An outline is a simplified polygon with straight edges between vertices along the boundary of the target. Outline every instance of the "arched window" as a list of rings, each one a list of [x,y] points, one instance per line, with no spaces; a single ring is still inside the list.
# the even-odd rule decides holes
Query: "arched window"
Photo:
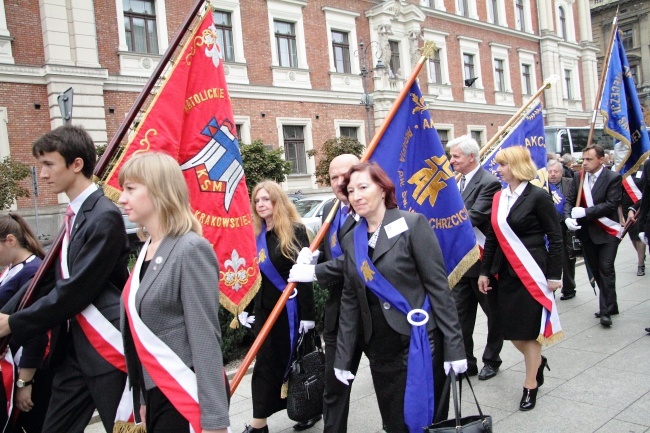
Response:
[[[566,41],[568,40],[567,30],[566,19],[566,14],[564,8],[565,7],[560,6],[559,8],[560,32],[561,32],[560,36]]]

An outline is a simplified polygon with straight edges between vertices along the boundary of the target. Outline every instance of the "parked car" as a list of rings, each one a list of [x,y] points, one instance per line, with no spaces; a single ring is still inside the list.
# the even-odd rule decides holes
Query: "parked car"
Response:
[[[144,242],[139,239],[137,235],[137,231],[138,227],[137,223],[131,222],[126,214],[121,214],[124,222],[129,243],[130,253],[135,255],[139,254],[141,248]]]
[[[295,204],[295,202],[306,197],[308,197],[301,192],[303,191],[297,191],[294,193],[289,193],[288,196],[290,201]]]
[[[293,202],[302,219],[303,224],[314,234],[316,234],[322,225],[321,216],[322,218],[323,209],[326,204],[334,201],[336,197],[333,193],[325,194],[311,195]]]

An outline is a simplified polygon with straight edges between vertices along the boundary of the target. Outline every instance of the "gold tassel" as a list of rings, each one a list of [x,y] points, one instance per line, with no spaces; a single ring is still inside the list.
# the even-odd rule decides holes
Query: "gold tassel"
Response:
[[[560,331],[556,333],[547,338],[542,335],[544,334],[541,334],[537,337],[537,341],[541,344],[545,346],[547,346],[551,344],[553,344],[564,338],[564,331]]]
[[[113,433],[146,433],[146,428],[144,423],[136,425],[135,423],[129,422],[120,421],[116,421],[113,429]]]
[[[480,258],[480,250],[476,244],[473,249],[469,251],[467,255],[460,261],[448,277],[448,282],[450,289],[453,289],[454,287],[460,280],[464,275]]]
[[[288,395],[288,382],[284,382],[281,388],[281,397],[282,399],[286,399]]]

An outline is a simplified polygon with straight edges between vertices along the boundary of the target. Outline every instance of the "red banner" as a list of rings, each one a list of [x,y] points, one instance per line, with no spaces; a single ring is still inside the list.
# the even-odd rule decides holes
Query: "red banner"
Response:
[[[121,192],[118,181],[118,173],[124,162],[137,153],[154,151],[168,153],[179,162],[189,188],[192,209],[203,226],[203,235],[214,247],[220,266],[220,302],[227,310],[236,315],[251,301],[260,284],[259,270],[254,260],[256,251],[251,212],[230,98],[227,89],[221,53],[217,42],[217,34],[210,9],[200,23],[193,31],[165,80],[118,161],[105,179],[105,194],[116,201]]]

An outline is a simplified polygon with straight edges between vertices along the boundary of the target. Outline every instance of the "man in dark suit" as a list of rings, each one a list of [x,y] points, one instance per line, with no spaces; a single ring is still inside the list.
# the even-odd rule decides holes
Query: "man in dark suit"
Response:
[[[341,296],[343,288],[343,280],[339,278],[317,281],[320,285],[328,290],[329,295],[325,305],[323,338],[325,342],[326,372],[324,399],[324,433],[347,433],[347,421],[348,417],[351,387],[341,383],[334,375],[334,362],[336,351]],[[319,259],[319,263],[324,263],[341,257],[340,241],[353,229],[356,223],[355,216],[348,213],[349,205],[347,198],[339,189],[344,176],[354,164],[359,163],[359,158],[351,154],[344,154],[336,157],[330,162],[329,173],[331,188],[341,202],[338,215],[335,219],[321,246],[322,253]],[[353,358],[352,373],[356,374],[359,364],[362,350],[358,347]],[[332,208],[333,203],[329,203],[324,207],[322,219],[324,222]],[[301,426],[297,425],[293,429],[302,430]]]
[[[595,314],[603,326],[612,326],[611,316],[619,313],[616,296],[616,280],[614,263],[620,241],[617,235],[620,230],[620,224],[618,212],[622,194],[622,177],[604,166],[605,154],[603,147],[599,145],[589,145],[583,151],[583,172],[586,178],[577,175],[574,179],[566,199],[564,211],[565,223],[569,230],[577,231],[582,244],[584,257],[594,276],[600,290],[599,301],[599,311]],[[587,200],[581,198],[580,206],[575,206],[580,182],[583,182],[583,195]]]
[[[563,270],[562,279],[562,293],[561,300],[568,300],[574,298],[576,294],[575,271],[576,258],[572,248],[570,245],[571,233],[567,228],[565,224],[561,224],[563,243],[563,255],[562,266]],[[568,193],[571,187],[572,178],[563,177],[564,170],[562,164],[557,160],[552,160],[547,162],[548,177],[549,183],[553,185],[555,189],[551,188],[552,197],[558,211],[558,216],[561,223],[564,219],[564,199]]]
[[[486,380],[496,376],[502,361],[499,355],[503,345],[503,337],[499,329],[497,314],[498,310],[496,291],[483,294],[478,290],[478,281],[480,266],[480,260],[470,268],[452,290],[454,296],[462,331],[468,366],[468,374],[474,375],[478,374],[477,360],[473,353],[474,346],[473,339],[478,304],[488,318],[488,330],[487,343],[482,356],[484,365],[479,375],[479,380]],[[464,135],[451,141],[447,145],[454,170],[462,175],[459,186],[463,200],[481,247],[487,233],[491,230],[490,223],[493,195],[502,188],[500,181],[481,166],[478,157],[480,150],[476,140]]]
[[[65,193],[70,200],[65,221],[68,231],[63,244],[61,259],[55,259],[54,270],[56,277],[56,285],[28,308],[13,312],[24,291],[19,292],[2,311],[13,314],[0,314],[0,337],[12,333],[14,342],[21,344],[51,329],[53,333],[51,366],[55,371],[51,399],[43,430],[49,433],[83,432],[96,408],[107,432],[112,432],[118,406],[125,393],[126,374],[111,363],[100,353],[104,346],[95,339],[91,341],[80,324],[89,310],[96,312],[101,323],[115,328],[119,342],[120,295],[128,276],[128,242],[121,213],[92,181],[96,157],[95,146],[87,132],[80,127],[62,126],[40,137],[33,146],[33,153],[41,165],[40,178],[56,193]],[[100,341],[107,337],[100,334]]]

